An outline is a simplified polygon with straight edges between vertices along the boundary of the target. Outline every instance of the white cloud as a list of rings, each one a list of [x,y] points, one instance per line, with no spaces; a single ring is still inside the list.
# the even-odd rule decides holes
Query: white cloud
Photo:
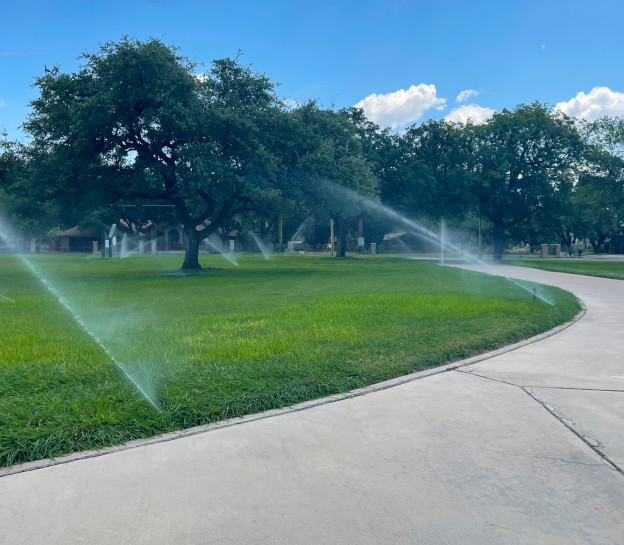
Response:
[[[460,103],[464,102],[470,98],[472,96],[477,96],[479,93],[479,91],[471,89],[461,91],[458,95],[457,94],[456,101]]]
[[[492,116],[495,110],[473,104],[466,104],[452,110],[444,119],[448,121],[460,123],[465,123],[470,120],[474,124],[480,124],[484,122]]]
[[[283,103],[288,110],[292,110],[297,108],[301,105],[300,104],[297,100],[289,97],[282,99]]]
[[[624,93],[613,91],[607,87],[595,87],[587,94],[580,92],[573,98],[566,102],[561,102],[556,104],[555,108],[562,111],[570,116],[591,121],[606,115],[615,116],[620,116],[624,115]]]
[[[446,105],[446,99],[437,97],[435,85],[420,84],[411,86],[406,90],[402,89],[386,94],[372,94],[357,103],[354,107],[363,108],[368,118],[383,128],[388,127],[395,129],[416,121],[430,108]]]

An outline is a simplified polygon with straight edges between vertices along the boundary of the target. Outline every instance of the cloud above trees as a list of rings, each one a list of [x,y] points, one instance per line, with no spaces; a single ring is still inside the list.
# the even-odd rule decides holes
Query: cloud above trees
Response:
[[[357,103],[355,107],[362,108],[366,116],[382,128],[401,129],[410,124],[419,121],[428,110],[434,109],[438,111],[444,110],[447,105],[447,99],[438,96],[435,85],[422,83],[418,85],[411,85],[407,90],[403,89],[385,94],[372,94]],[[452,110],[444,119],[454,122],[465,123],[470,120],[474,124],[482,123],[491,117],[495,110],[474,104],[464,104]],[[460,92],[456,98],[456,102],[464,102],[472,97],[477,96],[480,92],[473,89],[467,89]]]
[[[372,94],[357,103],[355,107],[362,108],[368,118],[383,128],[388,127],[395,129],[403,127],[420,119],[424,112],[432,108],[443,109],[446,104],[446,99],[438,97],[435,85],[422,84],[410,86],[407,90],[402,89],[386,94]]]
[[[372,94],[355,104],[357,108],[362,108],[368,118],[383,128],[401,129],[412,123],[419,121],[428,110],[434,109],[441,111],[447,107],[447,99],[438,96],[435,84],[420,84],[385,94]],[[604,116],[624,116],[624,93],[614,91],[607,87],[594,87],[589,93],[579,92],[570,100],[557,103],[554,108],[563,112],[571,117],[592,121]],[[471,103],[472,104],[462,104],[448,113],[443,119],[451,122],[480,124],[490,119],[496,110]],[[456,103],[464,103],[481,92],[473,89],[464,89],[456,97]]]
[[[454,109],[445,117],[445,120],[458,123],[465,123],[470,121],[474,124],[480,124],[491,118],[495,111],[496,110],[473,104],[467,104]]]
[[[595,87],[588,93],[580,92],[573,98],[566,102],[560,102],[554,107],[570,116],[591,121],[603,116],[620,116],[624,115],[624,93],[613,91],[607,87]]]

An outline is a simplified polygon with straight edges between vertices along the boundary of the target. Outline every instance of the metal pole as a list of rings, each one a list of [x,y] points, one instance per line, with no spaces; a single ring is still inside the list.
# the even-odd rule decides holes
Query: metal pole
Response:
[[[330,237],[331,253],[332,258],[334,255],[334,223],[333,219],[330,219]]]

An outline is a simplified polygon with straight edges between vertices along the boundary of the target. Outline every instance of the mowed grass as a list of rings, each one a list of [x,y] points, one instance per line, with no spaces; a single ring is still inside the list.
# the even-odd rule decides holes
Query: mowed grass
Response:
[[[562,272],[624,280],[624,261],[615,261],[580,259],[548,259],[534,258],[530,259],[513,258],[504,260],[506,264],[543,269],[558,272]]]
[[[51,294],[17,255],[0,257],[0,466],[92,449],[165,432],[289,405],[353,389],[476,354],[542,332],[571,319],[580,309],[575,297],[555,288],[540,288],[555,305],[532,301],[531,295],[505,279],[426,263],[378,257],[339,260],[313,256],[279,256],[267,262],[260,256],[243,256],[237,268],[216,256],[202,256],[203,272],[191,274],[179,273],[180,256],[130,258],[123,260],[87,259],[83,256],[39,255],[28,257],[34,270],[41,274],[56,293]],[[132,380],[163,410],[155,410]]]

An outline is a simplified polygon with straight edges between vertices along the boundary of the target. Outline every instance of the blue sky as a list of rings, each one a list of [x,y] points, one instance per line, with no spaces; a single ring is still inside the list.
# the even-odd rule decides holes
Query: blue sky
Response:
[[[106,2],[5,2],[1,12],[0,55],[0,126],[13,138],[24,138],[18,127],[28,115],[28,102],[37,95],[30,83],[47,66],[59,65],[63,71],[75,71],[79,65],[76,57],[107,41],[115,41],[125,34],[142,40],[153,36],[180,47],[183,54],[208,65],[213,58],[235,56],[239,49],[243,51],[242,61],[279,84],[278,95],[298,101],[317,99],[326,107],[363,106],[373,120],[398,129],[410,123],[445,117],[461,121],[469,117],[478,122],[495,110],[537,100],[559,106],[570,115],[594,118],[601,114],[624,115],[624,41],[621,37],[624,5],[621,1],[412,1],[316,1],[312,2],[254,1],[110,0]],[[457,102],[458,94],[472,89],[465,100]]]

